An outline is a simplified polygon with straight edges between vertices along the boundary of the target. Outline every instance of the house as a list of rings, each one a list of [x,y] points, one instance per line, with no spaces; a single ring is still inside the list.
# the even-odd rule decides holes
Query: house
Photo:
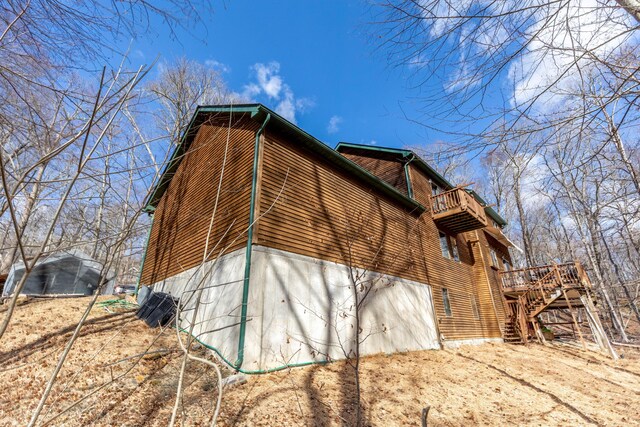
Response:
[[[50,254],[41,258],[32,269],[22,289],[21,294],[26,295],[75,295],[80,296],[93,294],[100,284],[102,271],[102,265],[82,252],[75,250]],[[17,262],[11,266],[4,287],[2,296],[10,296],[24,275],[26,270],[23,262]]]
[[[452,184],[411,151],[341,143],[334,150],[261,104],[200,106],[145,206],[153,221],[139,282],[181,298],[181,328],[194,327],[194,336],[238,369],[253,372],[342,358],[353,352],[355,339],[361,341],[361,354],[429,349],[502,340],[507,315],[499,273],[510,266],[509,241],[500,230],[507,223],[474,192]],[[360,329],[354,327],[354,287],[362,293],[359,307]],[[199,309],[194,315],[197,286],[202,290]]]

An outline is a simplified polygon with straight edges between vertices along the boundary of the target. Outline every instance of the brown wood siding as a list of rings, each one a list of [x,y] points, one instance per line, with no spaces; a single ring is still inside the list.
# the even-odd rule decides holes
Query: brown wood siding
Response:
[[[333,166],[288,138],[271,132],[266,132],[263,156],[261,203],[260,212],[265,213],[273,203],[272,208],[260,221],[256,240],[258,244],[330,261],[371,269],[382,273],[430,284],[441,333],[448,339],[501,337],[492,306],[487,305],[487,287],[480,284],[481,290],[476,286],[473,250],[469,239],[464,235],[456,236],[461,262],[444,258],[441,253],[437,229],[428,211],[419,218],[360,182],[357,178],[339,171]],[[411,177],[416,199],[425,205],[431,189],[428,178],[412,167]],[[448,288],[453,316],[445,316],[442,300],[442,288]],[[475,318],[472,306],[474,297],[478,304],[480,319]]]
[[[347,153],[343,153],[342,155],[356,163],[379,178],[397,189],[402,193],[406,195],[408,194],[405,172],[403,163],[395,160],[388,160],[355,154]]]
[[[254,242],[261,245],[371,270],[431,285],[440,332],[446,340],[497,337],[501,336],[491,292],[498,284],[481,259],[488,260],[488,245],[496,244],[481,231],[456,235],[460,263],[442,256],[437,228],[431,217],[429,200],[431,186],[427,176],[413,165],[409,166],[415,199],[429,209],[419,217],[351,174],[343,172],[289,136],[281,135],[267,127],[262,143],[258,174],[257,214],[262,216],[256,226]],[[213,122],[202,126],[157,208],[142,276],[142,284],[153,283],[197,265],[201,262],[216,190],[227,131],[226,124]],[[259,124],[247,119],[234,125],[230,132],[230,151],[211,242],[217,242],[228,227],[233,224],[221,246],[242,235],[227,251],[246,246],[245,232],[248,222],[255,134]],[[448,288],[452,316],[445,315],[442,297],[442,288]],[[477,302],[479,319],[474,316],[473,301]]]
[[[432,219],[430,208],[431,184],[427,175],[410,163],[410,177],[415,199],[426,207],[427,211],[422,215],[424,226],[422,239],[425,243],[425,259],[429,273],[428,283],[432,286],[437,317],[441,334],[448,340],[475,338],[492,338],[501,336],[486,278],[482,280],[478,273],[482,267],[482,260],[478,258],[475,248],[476,237],[471,233],[461,233],[456,236],[460,257],[460,263],[442,257],[438,236],[439,231]],[[452,312],[452,317],[446,316],[442,298],[442,288],[447,288]],[[480,319],[476,319],[473,312],[472,301],[475,297]]]
[[[418,277],[421,266],[416,260],[420,257],[411,255],[419,240],[415,230],[419,223],[418,218],[411,215],[393,201],[382,198],[373,190],[360,183],[358,179],[338,170],[329,163],[284,137],[267,130],[264,144],[260,210],[262,214],[273,205],[269,213],[262,218],[259,223],[256,243],[262,245],[339,263],[366,268],[408,278]],[[407,245],[407,241],[412,241],[413,245]]]
[[[246,245],[247,238],[245,232],[248,222],[254,151],[255,133],[259,125],[248,119],[234,118],[235,122],[229,129],[228,117],[223,120],[211,120],[200,127],[189,150],[182,161],[156,209],[141,279],[142,284],[152,284],[196,266],[202,262],[211,217],[213,213],[217,189],[220,178],[226,142],[229,137],[229,144],[220,195],[209,243],[210,250],[219,242],[218,248],[209,258],[215,257],[221,249],[229,245],[225,254]]]
[[[513,266],[511,257],[507,247],[500,243],[495,238],[479,229],[477,233],[486,263],[485,269],[487,273],[487,277],[493,294],[497,314],[501,325],[505,323],[505,317],[504,298],[502,292],[502,285],[498,273],[499,271],[504,270],[503,257]],[[492,262],[491,260],[490,249],[493,249],[496,253],[498,258],[499,264],[497,268],[491,266]]]

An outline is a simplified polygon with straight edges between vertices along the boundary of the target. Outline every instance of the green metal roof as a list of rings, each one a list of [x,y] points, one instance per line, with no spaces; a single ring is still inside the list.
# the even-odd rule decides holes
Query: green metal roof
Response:
[[[199,127],[210,114],[216,113],[247,114],[256,121],[262,122],[268,113],[272,116],[266,128],[276,127],[281,131],[296,137],[298,142],[329,161],[334,165],[347,171],[370,185],[389,197],[415,212],[421,213],[425,211],[425,207],[412,198],[408,197],[370,172],[338,153],[345,148],[361,149],[398,155],[404,159],[409,160],[422,170],[438,185],[446,189],[456,187],[411,150],[383,147],[375,147],[366,145],[341,142],[336,146],[335,150],[273,111],[261,104],[254,104],[220,105],[214,106],[198,106],[189,125],[181,138],[180,143],[176,148],[145,205],[144,212],[153,212],[165,192],[183,157],[191,145]],[[498,225],[503,226],[508,223],[476,193],[472,190],[466,190],[471,194],[484,206],[487,213]]]
[[[394,187],[388,184],[357,164],[343,156],[333,149],[284,118],[261,104],[243,104],[239,105],[198,106],[188,127],[184,133],[180,142],[147,201],[143,210],[147,212],[153,212],[166,190],[184,155],[193,141],[199,127],[208,115],[214,113],[249,114],[252,119],[262,122],[268,113],[272,117],[267,125],[267,129],[276,127],[281,131],[297,138],[297,142],[329,161],[333,165],[339,167],[367,183],[380,192],[414,212],[421,213],[425,211],[425,207],[416,201],[403,194]]]
[[[425,172],[429,176],[431,180],[444,189],[451,189],[455,187],[452,183],[439,173],[423,160],[414,152],[410,150],[385,147],[371,146],[369,145],[340,142],[335,149],[339,152],[349,148],[377,152],[396,154],[406,160],[410,161]],[[508,224],[492,207],[488,206],[482,197],[472,190],[466,190],[485,208],[485,212],[501,227]]]

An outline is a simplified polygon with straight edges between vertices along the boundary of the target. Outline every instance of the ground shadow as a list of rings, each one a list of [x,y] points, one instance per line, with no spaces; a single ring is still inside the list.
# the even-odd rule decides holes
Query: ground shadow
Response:
[[[457,352],[457,355],[464,358],[485,366],[494,370],[516,382],[539,393],[549,396],[553,401],[569,410],[579,416],[587,422],[594,424],[599,425],[598,421],[590,417],[571,404],[562,400],[556,395],[550,392],[540,388],[529,382],[523,379],[510,374],[504,370],[493,365],[463,354]]]
[[[22,346],[2,353],[0,353],[0,364],[4,365],[29,356],[37,352],[53,346],[61,340],[65,340],[68,334],[72,333],[78,325],[74,324],[41,336],[37,339]],[[131,311],[125,312],[111,313],[103,316],[90,319],[84,322],[84,326],[99,326],[100,328],[93,328],[82,331],[79,336],[83,336],[113,329],[124,324],[133,319],[134,313]]]

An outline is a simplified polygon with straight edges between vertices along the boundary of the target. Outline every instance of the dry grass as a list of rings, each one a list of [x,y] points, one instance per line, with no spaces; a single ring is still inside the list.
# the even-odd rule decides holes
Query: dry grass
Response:
[[[550,348],[539,346],[482,345],[455,350],[418,352],[364,358],[362,368],[365,424],[381,426],[398,425],[419,425],[421,409],[430,404],[429,425],[590,425],[637,425],[640,416],[640,353],[625,348],[625,358],[616,363],[599,354],[564,345]],[[107,313],[103,308],[95,308],[61,375],[41,420],[46,421],[79,399],[109,384],[49,424],[70,426],[81,425],[166,425],[173,401],[180,360],[175,334],[172,330],[152,330],[133,318],[131,313]],[[221,425],[351,425],[355,412],[352,373],[343,362],[325,366],[313,366],[248,378],[248,383],[226,390],[220,421]],[[19,307],[10,329],[0,343],[0,380],[4,387],[0,399],[0,425],[24,425],[35,405],[61,350],[89,300],[83,299],[33,301]],[[188,416],[181,419],[183,425],[206,425],[210,419],[212,402],[215,397],[215,375],[210,369],[193,364],[188,373],[185,406]],[[154,353],[140,360],[128,358],[149,350]]]

